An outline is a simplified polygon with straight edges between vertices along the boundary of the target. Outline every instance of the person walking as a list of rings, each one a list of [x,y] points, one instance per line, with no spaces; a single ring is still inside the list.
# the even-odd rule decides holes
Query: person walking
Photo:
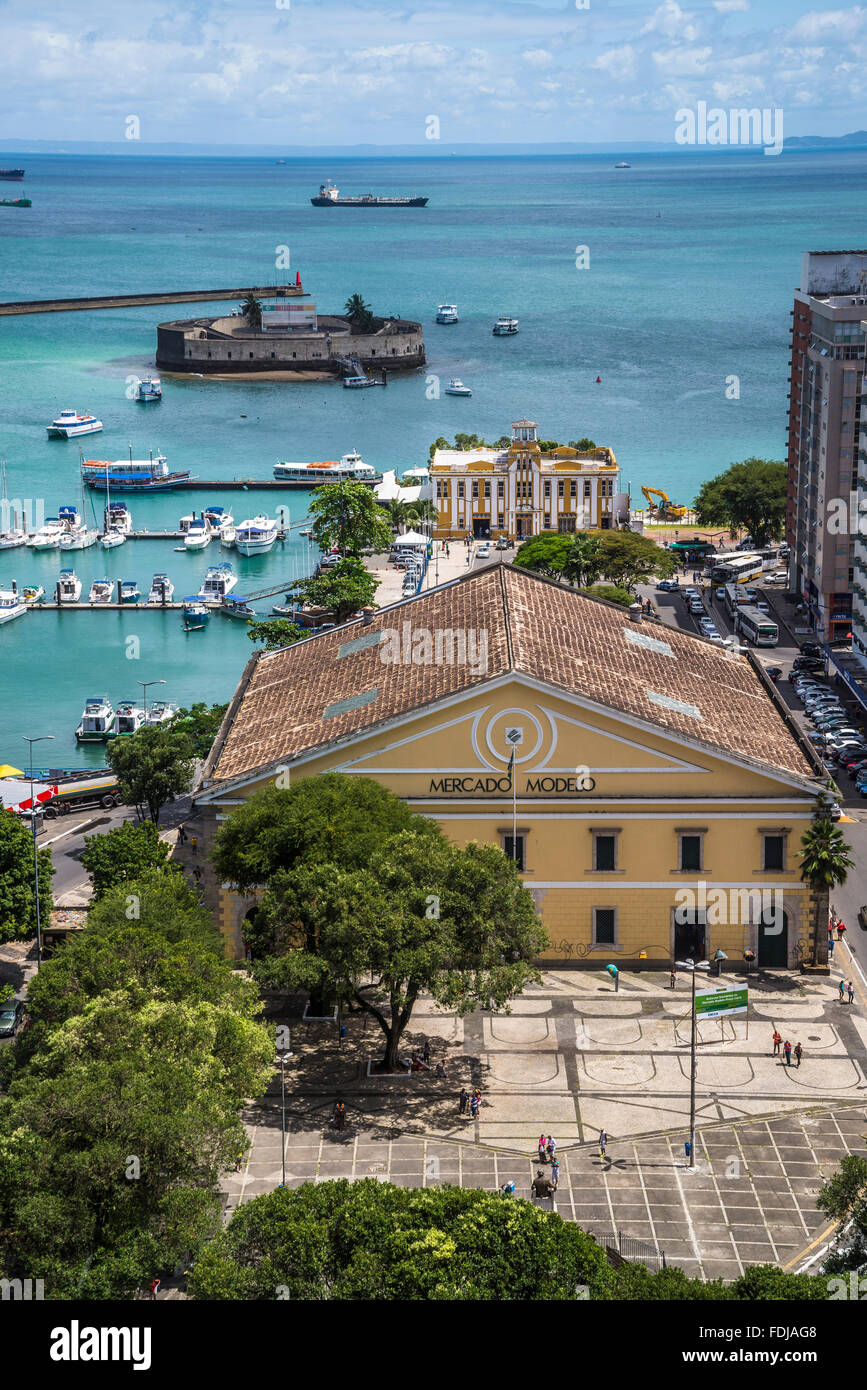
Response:
[[[844,1002],[845,986],[845,981],[841,978],[839,985],[839,996],[840,1002]]]
[[[848,1003],[851,1005],[854,999],[854,990],[853,981],[849,980],[847,988],[848,992]]]
[[[187,835],[183,824],[180,824],[178,831],[178,842],[182,844],[187,840]]]
[[[558,1186],[559,1180],[560,1164],[558,1160],[552,1159],[551,1175],[554,1191],[556,1191]]]
[[[608,1137],[604,1129],[600,1130],[599,1138],[600,1158],[604,1158],[606,1154],[607,1140]]]
[[[335,1103],[333,1115],[335,1129],[342,1131],[345,1127],[345,1121],[346,1115],[345,1104],[341,1099]]]
[[[239,1152],[236,1156],[235,1167],[235,1172],[240,1172],[242,1167],[243,1159],[243,1152]]]
[[[546,1163],[546,1138],[544,1134],[539,1136],[538,1147],[538,1159],[539,1163]]]
[[[796,1045],[794,1051],[796,1059],[796,1066],[800,1068],[803,1052],[802,1044],[799,1041]]]
[[[467,1115],[469,1104],[469,1094],[464,1087],[462,1088],[459,1097],[459,1115]]]
[[[670,988],[675,991],[676,985],[676,980],[677,976],[675,964],[672,964],[670,971]]]
[[[471,1099],[470,1106],[471,1116],[474,1120],[478,1118],[479,1112],[479,1101],[478,1096],[474,1094]]]
[[[847,929],[844,922],[839,919],[836,925],[837,938],[838,942],[843,940],[843,936]]]
[[[785,1059],[785,1063],[787,1066],[791,1066],[791,1062],[792,1046],[790,1041],[786,1040],[783,1048]]]
[[[549,1135],[546,1141],[546,1151],[548,1159],[552,1164],[554,1162],[556,1146],[556,1142],[553,1137]]]
[[[161,1280],[159,1277],[155,1277],[151,1282],[150,1287],[150,1296],[152,1300],[156,1298],[160,1288]]]
[[[782,1037],[778,1030],[775,1029],[773,1036],[773,1055],[778,1055],[782,1044]]]
[[[430,1041],[426,1039],[423,1049],[422,1054],[424,1062],[428,1064],[430,1063],[431,1053],[431,1048]]]

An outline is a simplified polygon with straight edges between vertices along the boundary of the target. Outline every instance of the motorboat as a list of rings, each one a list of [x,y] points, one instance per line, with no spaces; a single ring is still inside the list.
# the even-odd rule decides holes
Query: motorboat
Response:
[[[105,578],[93,581],[89,593],[89,602],[92,604],[106,604],[112,601],[114,591],[112,582]]]
[[[189,596],[183,600],[183,607],[184,627],[187,632],[201,629],[207,626],[210,615],[209,608],[199,595]]]
[[[58,549],[62,532],[64,528],[59,518],[47,518],[44,524],[27,541],[28,546],[35,550],[41,550]]]
[[[453,396],[461,396],[468,397],[472,395],[472,390],[462,382],[461,378],[452,378],[445,388],[445,394]]]
[[[120,531],[126,536],[132,532],[132,518],[131,513],[124,503],[108,502],[104,511],[104,529],[106,533],[113,531]]]
[[[184,545],[187,550],[198,550],[206,548],[211,543],[212,535],[209,523],[203,517],[193,519],[190,523],[184,537]]]
[[[174,585],[165,573],[155,573],[153,578],[148,597],[148,604],[162,605],[171,602],[174,591]]]
[[[159,725],[167,722],[176,716],[179,710],[179,705],[155,699],[151,704],[146,716],[146,723],[150,725]]]
[[[27,536],[25,531],[14,525],[11,529],[0,533],[0,550],[24,546],[27,542]],[[13,521],[17,520],[17,517],[13,517]]]
[[[233,520],[230,525],[225,525],[220,532],[220,543],[223,548],[234,548],[236,541],[236,528]]]
[[[439,324],[455,324],[459,322],[459,318],[457,305],[445,303],[438,306],[436,314],[436,322]]]
[[[329,483],[356,481],[373,484],[383,480],[371,465],[365,463],[359,453],[352,451],[341,456],[339,460],[308,462],[278,462],[273,469],[275,478],[298,487],[314,487]]]
[[[59,538],[59,549],[64,550],[79,550],[89,548],[96,543],[100,533],[94,528],[89,528],[83,518],[74,506],[59,508],[59,518],[62,528]]]
[[[207,601],[220,601],[236,586],[238,579],[231,564],[225,562],[220,564],[209,567],[199,592],[199,596]]]
[[[26,605],[21,594],[14,590],[0,589],[0,625],[22,615],[26,612]]]
[[[23,599],[28,606],[34,606],[41,602],[45,596],[44,586],[38,585],[23,586],[21,591]]]
[[[138,379],[135,388],[135,401],[145,403],[160,401],[162,394],[161,382],[159,377],[149,377]]]
[[[76,575],[73,569],[64,569],[60,571],[57,586],[57,599],[59,603],[78,603],[80,599],[82,590],[82,582]]]
[[[233,515],[221,506],[211,506],[204,509],[203,516],[211,528],[212,532],[217,533],[222,541],[226,532],[230,531],[234,532],[235,526]]]
[[[136,581],[120,581],[120,604],[138,604],[141,598],[141,594]]]
[[[250,622],[258,619],[259,615],[249,607],[249,600],[241,596],[226,595],[221,601],[219,611],[226,616]]]
[[[93,415],[88,413],[81,414],[71,409],[65,409],[47,428],[48,438],[70,438],[99,432],[103,430],[103,423]]]
[[[119,530],[109,530],[99,537],[100,543],[103,549],[115,548],[123,544],[126,539],[126,534]]]
[[[145,721],[146,713],[143,707],[135,700],[121,701],[118,706],[114,726],[107,736],[111,738],[116,737],[128,736],[135,733]]]
[[[236,528],[235,545],[240,554],[249,556],[269,551],[277,539],[278,521],[259,514],[255,518],[242,521]]]
[[[632,167],[630,163],[625,161],[620,161],[615,164],[614,169],[628,169]]]
[[[519,330],[518,320],[505,316],[500,316],[496,321],[492,331],[495,336],[511,336],[517,334]]]
[[[80,742],[101,742],[110,737],[115,718],[115,712],[111,703],[107,696],[87,697],[81,720],[76,730],[76,739]]]
[[[355,374],[343,378],[343,387],[349,389],[361,389],[383,385],[384,379],[378,379],[362,374]]]

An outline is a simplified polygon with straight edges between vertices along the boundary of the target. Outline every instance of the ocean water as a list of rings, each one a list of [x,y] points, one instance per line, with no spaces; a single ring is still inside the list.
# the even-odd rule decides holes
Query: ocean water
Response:
[[[189,469],[201,479],[269,475],[277,459],[329,458],[356,447],[376,467],[404,469],[425,462],[431,440],[465,430],[496,439],[520,415],[538,420],[542,436],[564,440],[587,435],[612,447],[635,495],[643,483],[664,488],[675,501],[690,502],[702,481],[738,458],[784,456],[789,314],[803,250],[862,246],[867,191],[865,152],[787,152],[775,159],[752,151],[690,151],[675,155],[627,154],[633,168],[615,171],[612,156],[286,161],[272,159],[3,156],[3,164],[24,163],[31,210],[0,209],[0,300],[276,281],[281,246],[320,311],[338,311],[351,293],[360,292],[376,310],[420,319],[426,327],[427,371],[391,379],[388,389],[354,393],[329,383],[223,382],[163,377],[164,400],[150,407],[125,399],[126,378],[152,368],[157,322],[212,312],[202,304],[0,319],[0,453],[6,458],[10,496],[31,499],[49,514],[79,500],[78,441],[46,441],[45,425],[64,407],[93,410],[105,423],[104,433],[80,441],[87,457],[110,458],[161,448],[173,469]],[[54,733],[50,762],[78,767],[102,761],[100,748],[76,749],[74,731],[86,696],[105,692],[115,701],[138,694],[137,680],[165,679],[151,694],[179,701],[228,699],[252,648],[243,625],[215,615],[206,631],[185,635],[180,613],[44,613],[0,626],[0,759],[20,764],[23,734]],[[207,565],[228,557],[241,574],[237,593],[290,581],[309,569],[308,544],[297,532],[267,556],[248,560],[212,545],[195,556],[175,553],[175,542],[131,542],[111,553],[94,548],[69,557],[87,590],[95,577],[132,578],[144,589],[156,570],[170,573],[179,596],[196,590]],[[174,528],[181,514],[213,501],[231,508],[237,520],[283,504],[301,521],[307,495],[200,491],[131,500],[136,527]],[[425,192],[427,209],[313,209],[308,200],[327,176],[345,192]],[[0,584],[38,582],[51,589],[61,563],[58,552],[0,551]],[[490,327],[502,312],[520,319],[519,336],[497,340]],[[462,321],[452,328],[434,325],[436,304],[456,301]],[[455,374],[473,387],[471,400],[436,393]]]

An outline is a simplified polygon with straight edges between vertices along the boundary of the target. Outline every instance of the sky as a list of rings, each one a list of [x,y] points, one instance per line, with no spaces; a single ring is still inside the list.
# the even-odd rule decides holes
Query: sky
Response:
[[[673,141],[678,109],[697,106],[783,108],[786,135],[833,135],[867,127],[867,6],[819,6],[799,0],[716,0],[682,5],[676,0],[426,0],[422,3],[363,0],[191,0],[171,6],[159,0],[0,0],[0,139],[122,142],[136,116],[140,141],[281,145],[427,144],[435,134],[443,146],[460,143]]]

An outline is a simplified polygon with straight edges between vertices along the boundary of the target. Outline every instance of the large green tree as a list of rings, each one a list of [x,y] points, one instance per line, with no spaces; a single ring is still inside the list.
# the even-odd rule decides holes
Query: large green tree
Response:
[[[515,555],[513,564],[552,578],[561,578],[570,555],[573,537],[555,532],[544,532],[522,543]]]
[[[96,901],[110,888],[137,878],[148,870],[166,870],[179,872],[176,866],[167,866],[170,845],[160,838],[158,828],[153,822],[147,821],[137,824],[132,821],[126,821],[106,833],[86,836],[80,859],[91,880]]]
[[[825,1275],[841,1275],[853,1270],[864,1271],[867,1267],[867,1157],[849,1153],[841,1161],[837,1172],[823,1183],[817,1199],[817,1208],[839,1223],[833,1249],[823,1265]]]
[[[190,738],[193,757],[200,759],[206,758],[217,734],[228,707],[228,703],[217,703],[210,705],[204,702],[196,702],[189,708],[181,707],[171,722],[172,728],[182,730]]]
[[[14,812],[0,808],[0,942],[28,939],[36,933],[36,902],[33,839],[28,822],[22,821]],[[52,904],[51,887],[54,871],[49,847],[38,850],[39,894],[43,924],[47,919]]]
[[[830,890],[845,883],[849,872],[854,866],[849,847],[842,833],[828,818],[826,805],[821,802],[817,817],[803,835],[801,841],[802,849],[798,852],[801,862],[800,878],[809,885],[814,898],[812,964],[818,965],[820,941],[825,930],[825,922],[820,919],[827,906],[827,895]]]
[[[597,536],[591,533],[580,532],[572,535],[563,570],[563,576],[567,581],[580,587],[590,587],[599,576],[601,569],[601,547]]]
[[[310,631],[287,619],[280,617],[251,623],[248,627],[248,636],[252,643],[262,643],[266,652],[284,648],[310,636]]]
[[[303,604],[326,609],[337,624],[346,621],[357,611],[371,604],[380,583],[366,568],[360,559],[345,558],[328,570],[316,576],[295,582],[291,587]]]
[[[151,870],[140,872],[135,879],[120,882],[105,891],[91,907],[88,916],[88,931],[107,931],[132,924],[158,932],[170,942],[193,941],[220,953],[222,949],[221,939],[212,915],[202,904],[198,893],[171,863],[167,870]]]
[[[591,533],[598,543],[598,575],[605,578],[618,587],[633,590],[638,583],[646,583],[653,576],[668,577],[677,567],[677,560],[658,545],[654,540],[631,531],[601,530]]]
[[[374,494],[374,489],[365,483],[355,481],[321,484],[308,504],[308,510],[313,538],[323,552],[336,548],[343,556],[357,557],[365,550],[383,551],[389,548],[392,537],[391,528]]]
[[[117,775],[122,797],[127,804],[135,805],[143,816],[146,811],[154,823],[158,824],[161,811],[164,806],[190,790],[193,778],[193,748],[190,736],[173,721],[163,725],[145,725],[132,735],[115,739],[107,747],[107,760]]]
[[[727,470],[704,483],[696,497],[694,505],[698,524],[704,526],[726,525],[733,533],[745,528],[759,549],[784,534],[787,496],[787,467],[785,462],[751,457],[741,462],[731,464]]]

